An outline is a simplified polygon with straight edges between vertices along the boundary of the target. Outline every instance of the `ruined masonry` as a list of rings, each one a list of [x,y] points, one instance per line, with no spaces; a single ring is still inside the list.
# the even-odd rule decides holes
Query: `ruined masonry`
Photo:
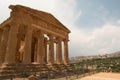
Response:
[[[70,30],[68,29],[61,23],[52,15],[49,13],[44,12],[32,9],[24,6],[18,5],[11,5],[8,7],[12,10],[9,18],[1,24],[0,25],[0,76],[11,76],[15,75],[18,76],[22,76],[23,73],[25,76],[25,74],[30,75],[34,73],[32,72],[39,72],[52,70],[57,71],[57,70],[60,71],[64,69],[68,70],[67,69],[69,68],[68,49],[68,44],[69,38],[68,34],[70,33]]]

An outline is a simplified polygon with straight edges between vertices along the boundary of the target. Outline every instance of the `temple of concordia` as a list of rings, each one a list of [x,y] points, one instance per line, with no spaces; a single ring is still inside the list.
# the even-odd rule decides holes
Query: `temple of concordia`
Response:
[[[1,78],[3,76],[7,77],[17,75],[15,76],[29,75],[34,74],[32,73],[37,72],[39,73],[43,71],[54,71],[59,72],[63,70],[67,70],[71,69],[69,65],[68,48],[68,44],[69,38],[68,34],[70,33],[70,30],[68,29],[61,23],[52,15],[48,13],[32,9],[24,6],[18,5],[11,5],[8,7],[12,10],[9,18],[1,24],[0,25],[0,74]]]

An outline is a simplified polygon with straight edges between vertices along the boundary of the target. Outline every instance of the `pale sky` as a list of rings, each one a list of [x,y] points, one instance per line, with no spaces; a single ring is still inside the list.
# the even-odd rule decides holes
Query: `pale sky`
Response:
[[[10,13],[10,9],[8,9],[8,6],[11,4],[15,5],[18,4],[30,7],[35,9],[40,10],[51,13],[52,14],[59,20],[69,29],[71,30],[70,36],[69,47],[69,51],[70,57],[74,56],[93,55],[99,55],[113,52],[120,51],[120,4],[120,0],[0,0],[0,23],[1,23],[9,17]]]

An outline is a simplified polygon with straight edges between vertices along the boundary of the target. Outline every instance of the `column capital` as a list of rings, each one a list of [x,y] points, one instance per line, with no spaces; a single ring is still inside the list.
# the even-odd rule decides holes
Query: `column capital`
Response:
[[[44,37],[44,32],[40,30],[36,32],[37,37],[39,38]]]
[[[41,30],[37,31],[38,34],[43,34],[45,33]]]
[[[60,37],[56,37],[57,40],[64,40],[64,39]]]
[[[61,37],[56,37],[56,42],[60,41],[64,41],[63,40]]]
[[[52,34],[48,34],[46,35],[50,38],[53,38],[55,36]]]
[[[67,39],[62,40],[65,42],[69,42],[69,40]]]
[[[47,41],[47,38],[46,37],[43,39]]]

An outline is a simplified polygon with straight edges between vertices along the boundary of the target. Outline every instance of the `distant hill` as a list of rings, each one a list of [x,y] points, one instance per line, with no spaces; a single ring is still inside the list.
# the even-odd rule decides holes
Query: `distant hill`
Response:
[[[120,51],[112,53],[108,53],[103,55],[97,55],[85,56],[78,56],[72,57],[70,58],[70,62],[77,62],[85,60],[98,59],[108,58],[113,57],[120,57]]]
[[[103,56],[112,57],[119,57],[120,55],[120,51],[119,51],[117,52],[116,52],[108,54],[103,55]]]

